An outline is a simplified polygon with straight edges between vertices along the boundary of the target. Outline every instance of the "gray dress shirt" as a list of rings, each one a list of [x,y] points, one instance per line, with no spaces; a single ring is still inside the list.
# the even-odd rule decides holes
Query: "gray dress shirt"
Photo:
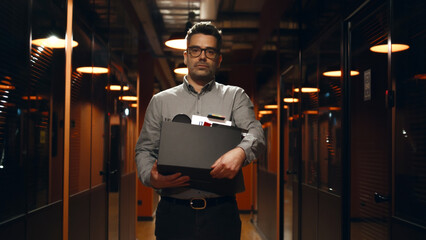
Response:
[[[190,117],[194,115],[206,116],[209,114],[217,114],[223,116],[237,127],[248,130],[248,132],[238,146],[242,148],[246,155],[245,166],[257,158],[263,152],[265,144],[264,133],[261,125],[259,121],[255,119],[252,102],[242,88],[238,87],[225,85],[218,83],[213,80],[203,87],[199,94],[194,89],[188,82],[185,76],[183,84],[177,86],[163,91],[153,96],[147,108],[144,121],[143,127],[136,145],[136,161],[139,177],[144,185],[151,187],[150,180],[150,174],[152,167],[158,156],[158,152],[161,126],[163,121],[171,121],[176,114],[185,114]],[[196,197],[217,197],[218,195],[213,193],[185,187],[186,188],[164,189],[156,189],[160,195],[165,196],[165,195],[183,199],[188,199]],[[188,143],[188,147],[191,147],[191,143]]]

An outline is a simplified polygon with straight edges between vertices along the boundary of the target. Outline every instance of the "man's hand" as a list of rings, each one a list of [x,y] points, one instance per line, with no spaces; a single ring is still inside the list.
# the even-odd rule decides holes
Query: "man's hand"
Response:
[[[220,157],[211,167],[213,169],[210,173],[213,178],[224,178],[233,179],[242,167],[245,159],[246,158],[245,153],[243,149],[239,147],[237,147],[229,151]]]
[[[153,187],[158,189],[176,187],[181,187],[188,186],[190,178],[187,176],[181,176],[182,174],[181,173],[177,173],[170,175],[163,175],[158,172],[157,165],[157,161],[156,161],[153,166],[151,172],[150,182]]]

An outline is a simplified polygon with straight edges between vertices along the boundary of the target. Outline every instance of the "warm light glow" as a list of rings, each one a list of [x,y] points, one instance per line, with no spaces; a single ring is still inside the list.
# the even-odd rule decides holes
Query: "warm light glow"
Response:
[[[288,105],[284,105],[283,107],[284,109],[288,109],[289,108]]]
[[[259,111],[259,114],[265,115],[270,114],[274,113],[273,112],[272,110],[263,110]]]
[[[119,100],[128,101],[137,101],[137,96],[121,96],[120,95]]]
[[[182,67],[184,68],[175,68],[174,71],[176,74],[187,75],[188,73],[188,68],[186,67]]]
[[[306,87],[302,87],[302,93],[309,93],[318,92],[320,91],[319,88]],[[299,88],[295,88],[294,91],[295,92],[299,92]]]
[[[264,108],[267,109],[278,109],[278,106],[276,105],[265,105]]]
[[[169,40],[165,42],[165,45],[171,48],[182,50],[186,50],[186,44],[187,44],[185,39],[171,39],[173,40]]]
[[[388,44],[380,44],[382,45],[377,45],[370,48],[370,51],[378,53],[388,53]],[[391,44],[391,52],[398,52],[403,51],[409,49],[409,46],[405,44]]]
[[[108,73],[108,68],[102,67],[80,67],[76,69],[78,72],[83,73],[97,74],[101,74]]]
[[[137,103],[133,103],[129,105],[132,106],[130,107],[137,108]]]
[[[332,111],[340,111],[341,109],[341,107],[329,107],[329,110]]]
[[[23,96],[22,99],[25,100],[42,100],[43,98],[39,96]]]
[[[304,111],[304,114],[307,114],[310,115],[308,114],[313,115],[318,114],[318,111],[316,110],[308,110]]]
[[[329,77],[341,77],[342,75],[341,71],[326,71],[328,72],[324,72],[323,75]],[[351,76],[355,76],[359,75],[359,72],[357,71],[351,70],[350,73]]]
[[[425,80],[426,80],[426,74],[416,74],[414,77],[414,79]]]
[[[51,48],[65,48],[66,41],[64,40],[66,39],[61,39],[55,36],[50,36],[52,37],[32,40],[32,44],[39,46]],[[72,47],[74,47],[78,46],[78,42],[74,41],[72,43]]]
[[[10,85],[6,85],[0,84],[0,89],[5,90],[11,90],[15,89],[15,87]]]
[[[283,101],[287,103],[292,103],[299,102],[299,99],[295,98],[284,98]]]
[[[111,85],[108,87],[107,85],[106,89],[108,89],[112,91],[121,91],[121,86],[119,85]],[[129,87],[127,86],[123,86],[123,91],[128,91],[129,89]]]

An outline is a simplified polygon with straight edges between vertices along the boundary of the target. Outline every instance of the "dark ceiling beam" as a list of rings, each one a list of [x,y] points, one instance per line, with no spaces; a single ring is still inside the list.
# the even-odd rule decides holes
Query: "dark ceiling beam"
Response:
[[[146,6],[146,1],[133,0],[129,0],[132,5],[141,24],[150,45],[153,51],[154,55],[159,56],[165,55],[162,48],[161,40],[158,36],[147,5]],[[160,69],[163,74],[157,74],[156,76],[159,80],[161,84],[162,89],[166,89],[172,87],[176,85],[169,65],[166,58],[162,58],[157,59]]]
[[[291,7],[294,1],[295,0],[265,0],[265,1],[260,14],[259,26],[261,26],[259,29],[259,33],[256,40],[253,45],[252,58],[253,63],[261,50],[266,40],[270,37],[274,30],[276,30],[279,26],[281,18],[285,11]]]

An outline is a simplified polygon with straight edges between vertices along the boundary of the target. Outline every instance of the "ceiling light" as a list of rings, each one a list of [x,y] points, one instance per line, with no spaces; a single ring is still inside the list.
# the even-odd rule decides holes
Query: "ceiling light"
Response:
[[[183,75],[187,75],[188,73],[188,69],[185,64],[181,63],[182,64],[179,64],[177,68],[174,69],[174,73]]]
[[[301,92],[305,93],[309,93],[318,92],[320,91],[319,88],[306,87],[302,87],[301,90]],[[299,88],[295,88],[294,91],[295,92],[299,92]]]
[[[187,45],[186,40],[185,38],[171,38],[165,42],[165,44],[166,46],[174,49],[184,50],[188,47],[185,46]]]
[[[259,114],[264,115],[271,114],[274,112],[271,110],[261,110],[260,112],[259,110]]]
[[[287,103],[294,103],[299,102],[299,99],[295,98],[288,97],[290,98],[284,98],[283,101]]]
[[[188,31],[192,26],[192,23],[195,17],[195,13],[193,11],[189,11],[188,14],[188,20],[185,25],[185,30],[184,32],[180,32],[172,33],[170,37],[165,43],[166,46],[175,49],[182,50],[186,50],[187,48],[187,42],[185,38]],[[191,2],[187,3],[190,4],[190,3]],[[190,7],[191,6],[187,7],[190,8]]]
[[[39,46],[51,48],[65,48],[66,44],[66,43],[65,39],[61,39],[55,36],[52,36],[48,38],[44,38],[36,39],[32,40],[32,44]],[[72,41],[72,47],[74,47],[78,46],[78,42],[74,41]]]
[[[278,107],[275,103],[274,105],[265,105],[264,108],[267,109],[278,109]]]
[[[137,108],[137,103],[133,103],[129,105],[132,106],[130,107]]]
[[[84,73],[99,74],[108,73],[108,68],[102,67],[80,67],[76,69],[78,71],[76,72]]]
[[[380,44],[382,45],[377,45],[370,48],[370,51],[378,53],[388,53],[388,44]],[[391,52],[398,52],[403,51],[409,49],[409,46],[405,44],[391,44]]]
[[[122,87],[121,89],[121,85],[109,85],[111,86],[107,86],[106,89],[109,89],[111,91],[121,91]],[[123,86],[123,91],[127,91],[129,90],[129,86]]]
[[[121,96],[120,95],[119,100],[128,101],[137,101],[137,96]]]
[[[332,77],[341,77],[342,75],[340,70],[338,71],[328,71],[323,73],[323,76]],[[351,70],[350,73],[351,76],[355,76],[359,75],[359,72],[357,71]]]

